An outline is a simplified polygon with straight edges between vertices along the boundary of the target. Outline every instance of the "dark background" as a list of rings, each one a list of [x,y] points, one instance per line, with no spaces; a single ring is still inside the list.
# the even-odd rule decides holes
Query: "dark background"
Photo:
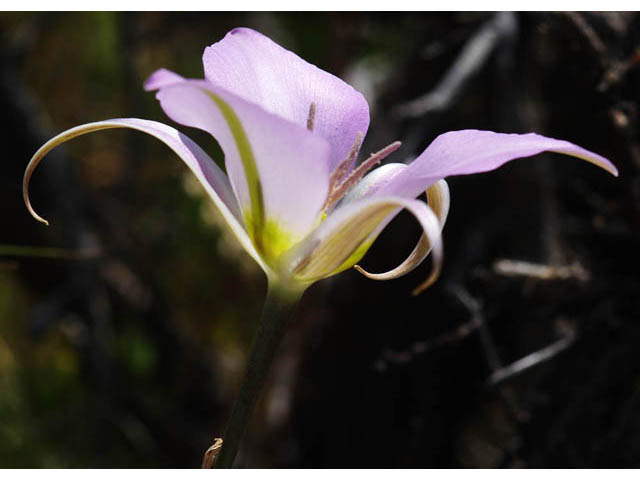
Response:
[[[154,139],[131,131],[100,132],[73,141],[49,155],[32,180],[33,202],[53,224],[47,229],[28,215],[20,197],[21,178],[28,159],[45,140],[67,128],[90,121],[129,116],[167,121],[153,95],[142,91],[142,81],[163,65],[188,77],[202,77],[201,52],[235,26],[252,26],[322,68],[343,77],[363,92],[371,105],[372,121],[363,152],[374,151],[399,138],[405,145],[390,161],[410,160],[443,131],[466,128],[539,133],[572,141],[610,158],[620,169],[619,179],[576,159],[547,154],[520,161],[488,174],[450,179],[453,205],[445,232],[445,266],[438,284],[416,298],[409,293],[426,275],[427,265],[396,281],[375,282],[350,271],[314,285],[304,296],[295,322],[284,339],[236,465],[259,467],[640,467],[640,142],[638,124],[640,93],[640,16],[633,13],[223,13],[8,13],[0,15],[0,118],[2,146],[0,185],[0,462],[1,467],[197,467],[213,438],[223,432],[265,293],[265,276],[221,225],[214,208],[174,154]],[[374,271],[393,266],[411,250],[420,230],[408,214],[393,221],[362,263]],[[182,128],[220,161],[217,145],[203,133]]]

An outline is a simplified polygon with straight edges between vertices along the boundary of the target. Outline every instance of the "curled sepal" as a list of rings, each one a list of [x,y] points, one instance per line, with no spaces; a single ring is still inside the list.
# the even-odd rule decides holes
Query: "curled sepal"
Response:
[[[354,265],[355,269],[366,277],[376,280],[389,280],[401,277],[409,273],[422,263],[431,251],[431,243],[428,235],[424,231],[418,242],[413,250],[405,260],[399,265],[393,269],[383,273],[370,273],[358,265]],[[439,223],[440,233],[444,227],[448,215],[450,204],[450,194],[448,185],[445,180],[440,180],[426,190],[427,200],[429,205],[437,217]],[[417,294],[423,291],[431,285],[435,279],[430,276],[427,280],[414,289],[413,294]]]
[[[118,128],[129,128],[146,133],[160,140],[170,148],[181,158],[203,186],[221,213],[226,223],[252,258],[267,272],[266,266],[256,251],[241,223],[239,209],[227,177],[209,156],[192,140],[175,129],[162,123],[141,119],[130,118],[126,119],[113,119],[81,125],[63,132],[46,142],[32,157],[25,171],[23,182],[23,196],[27,209],[35,219],[47,225],[47,221],[35,212],[31,204],[29,193],[29,183],[32,175],[39,163],[50,150],[63,143],[76,137],[95,131]]]
[[[380,225],[384,225],[402,209],[408,210],[418,221],[433,247],[434,267],[430,277],[433,281],[438,276],[442,259],[442,246],[438,218],[428,205],[421,201],[396,197],[374,197],[352,202],[337,209],[313,232],[283,258],[285,268],[297,281],[310,283],[319,279],[333,275],[353,266],[365,254],[376,238],[372,233],[380,231]]]

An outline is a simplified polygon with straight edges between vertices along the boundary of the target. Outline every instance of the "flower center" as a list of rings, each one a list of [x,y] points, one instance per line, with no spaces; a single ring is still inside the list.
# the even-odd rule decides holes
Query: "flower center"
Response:
[[[253,241],[263,258],[269,266],[275,266],[279,257],[301,239],[283,227],[281,223],[274,219],[267,217],[263,223],[259,236],[250,234]],[[255,219],[250,210],[246,210],[243,215],[248,232],[256,232]]]
[[[401,141],[396,141],[377,152],[372,154],[357,167],[347,174],[354,162],[362,142],[362,133],[358,132],[353,146],[346,158],[335,169],[330,178],[329,192],[322,208],[324,214],[341,199],[345,196],[346,193],[362,179],[362,177],[389,155],[397,150],[401,145]]]

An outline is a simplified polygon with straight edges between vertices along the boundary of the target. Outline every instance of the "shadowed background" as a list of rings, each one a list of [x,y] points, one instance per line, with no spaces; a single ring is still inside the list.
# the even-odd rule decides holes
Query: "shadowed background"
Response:
[[[451,179],[452,208],[445,231],[445,265],[439,282],[415,298],[409,292],[425,277],[429,263],[399,281],[375,282],[350,271],[315,285],[304,296],[296,321],[284,339],[236,465],[252,467],[640,467],[640,283],[640,144],[638,121],[640,94],[640,17],[633,13],[396,13],[95,13],[7,13],[0,15],[0,116],[3,151],[0,198],[0,467],[197,467],[214,437],[222,435],[265,295],[265,276],[229,234],[201,188],[170,150],[150,137],[127,131],[98,132],[73,141],[49,154],[35,175],[31,187],[34,205],[52,224],[48,229],[32,220],[23,206],[20,189],[25,163],[41,144],[56,133],[79,124],[115,117],[140,117],[171,123],[141,82],[156,69],[164,66],[189,77],[202,77],[201,52],[235,26],[253,27],[320,67],[343,78],[363,92],[371,106],[372,120],[363,155],[399,139],[404,145],[390,161],[410,161],[444,130],[474,128],[521,133],[531,131],[571,141],[610,158],[621,170],[619,180],[577,159],[546,155],[520,160],[492,173]],[[411,250],[421,231],[408,215],[398,216],[361,263],[375,272],[394,266]],[[223,157],[214,140],[201,132],[181,127],[220,163]]]

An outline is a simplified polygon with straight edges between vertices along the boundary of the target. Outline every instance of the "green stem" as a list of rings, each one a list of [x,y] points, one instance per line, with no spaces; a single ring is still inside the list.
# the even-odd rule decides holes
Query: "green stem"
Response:
[[[265,303],[259,325],[253,343],[243,383],[233,408],[223,439],[222,447],[214,462],[214,468],[231,468],[237,453],[242,438],[245,432],[278,346],[305,287],[300,285],[290,286],[270,279]]]

